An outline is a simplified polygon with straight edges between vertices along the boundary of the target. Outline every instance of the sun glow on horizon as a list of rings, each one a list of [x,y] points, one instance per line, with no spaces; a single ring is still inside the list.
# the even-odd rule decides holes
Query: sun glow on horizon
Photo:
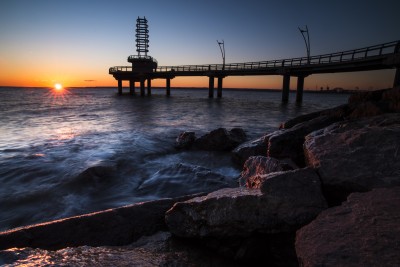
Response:
[[[54,90],[59,91],[57,92],[61,92],[63,89],[63,87],[61,83],[55,83],[54,86]]]
[[[70,93],[67,88],[66,88],[60,83],[55,83],[52,88],[48,88],[50,89],[49,94],[49,98],[51,98],[53,103],[58,105],[66,103],[67,98]]]

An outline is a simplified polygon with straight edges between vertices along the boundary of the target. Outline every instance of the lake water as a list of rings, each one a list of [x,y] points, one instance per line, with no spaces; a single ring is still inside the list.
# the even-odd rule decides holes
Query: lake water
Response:
[[[197,151],[177,151],[174,147],[175,138],[183,131],[195,131],[197,137],[221,126],[227,128],[242,127],[250,140],[277,129],[281,122],[303,114],[343,104],[347,101],[348,95],[334,94],[305,93],[302,105],[295,105],[295,93],[290,93],[290,103],[282,105],[280,92],[245,90],[223,90],[223,98],[208,99],[208,90],[190,89],[172,89],[170,98],[165,96],[165,90],[153,89],[152,97],[128,96],[118,96],[115,89],[107,88],[88,89],[84,88],[67,89],[63,94],[56,94],[51,89],[25,88],[0,88],[0,231],[16,227],[164,197],[187,193],[210,190],[209,184],[194,183],[191,176],[200,174],[188,171],[191,167],[203,173],[210,172],[220,174],[226,181],[235,183],[241,170],[232,165],[229,153]],[[145,184],[152,186],[142,191]],[[165,185],[165,180],[173,181]]]

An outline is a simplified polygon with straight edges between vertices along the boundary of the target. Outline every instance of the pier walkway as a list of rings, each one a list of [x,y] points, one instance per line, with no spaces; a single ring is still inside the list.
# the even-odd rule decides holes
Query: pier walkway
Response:
[[[282,98],[282,102],[287,102],[289,94],[290,77],[297,77],[297,92],[296,101],[301,103],[303,94],[304,78],[312,74],[347,72],[387,69],[397,69],[394,81],[394,86],[400,85],[400,76],[399,72],[400,64],[400,41],[386,43],[357,49],[315,56],[286,59],[252,62],[224,64],[189,65],[173,66],[160,66],[155,68],[153,72],[144,72],[135,70],[130,66],[117,66],[109,68],[109,73],[113,75],[118,82],[119,93],[122,93],[122,80],[126,80],[130,81],[130,87],[134,86],[134,82],[140,82],[141,94],[145,94],[144,82],[147,81],[148,94],[151,94],[151,79],[166,79],[166,85],[167,95],[170,95],[170,80],[179,76],[205,76],[209,77],[209,97],[214,97],[214,80],[216,77],[218,81],[217,90],[217,96],[222,97],[223,78],[230,76],[280,75],[283,75]]]
[[[283,75],[282,96],[282,101],[287,102],[289,97],[290,77],[297,77],[297,90],[296,101],[301,103],[303,96],[304,79],[308,76],[314,74],[348,72],[365,71],[387,69],[396,69],[393,86],[400,86],[400,40],[357,49],[350,50],[314,56],[253,62],[222,64],[188,65],[172,66],[159,66],[155,59],[147,55],[148,49],[149,37],[148,33],[147,18],[137,18],[136,41],[138,55],[128,56],[128,62],[132,63],[132,66],[117,66],[109,68],[109,72],[118,82],[118,92],[122,95],[122,81],[126,80],[130,82],[130,93],[135,94],[135,83],[140,82],[140,95],[145,96],[145,83],[147,80],[147,94],[151,96],[151,81],[154,79],[166,79],[166,94],[170,96],[171,79],[181,76],[204,76],[209,77],[209,97],[214,97],[214,82],[217,78],[217,96],[222,98],[223,79],[229,76]]]

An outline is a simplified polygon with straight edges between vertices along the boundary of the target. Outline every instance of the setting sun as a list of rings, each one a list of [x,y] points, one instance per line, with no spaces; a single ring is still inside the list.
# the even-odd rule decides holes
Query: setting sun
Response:
[[[61,91],[63,88],[62,84],[58,83],[57,83],[54,85],[54,89],[57,91]]]

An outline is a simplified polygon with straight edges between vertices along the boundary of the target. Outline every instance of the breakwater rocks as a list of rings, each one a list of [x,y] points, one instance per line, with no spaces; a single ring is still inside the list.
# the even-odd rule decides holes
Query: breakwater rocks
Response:
[[[228,131],[227,129],[223,128],[218,128],[196,139],[195,132],[183,132],[177,137],[175,147],[178,149],[189,149],[191,148],[200,150],[217,151],[229,151],[233,149],[246,140],[246,135],[243,129],[239,128],[234,128]]]
[[[0,262],[11,263],[42,253],[58,264],[81,257],[83,262],[89,258],[99,259],[99,254],[104,256],[95,265],[110,265],[110,256],[113,265],[118,266],[118,261],[145,266],[380,266],[400,266],[400,209],[400,88],[363,93],[350,97],[348,104],[298,117],[283,123],[278,130],[246,143],[243,130],[218,129],[198,139],[190,132],[183,133],[177,140],[177,149],[232,150],[232,160],[243,168],[240,181],[246,186],[220,189],[211,193],[143,203],[93,214],[12,230],[0,234]],[[49,252],[42,249],[62,249]]]

